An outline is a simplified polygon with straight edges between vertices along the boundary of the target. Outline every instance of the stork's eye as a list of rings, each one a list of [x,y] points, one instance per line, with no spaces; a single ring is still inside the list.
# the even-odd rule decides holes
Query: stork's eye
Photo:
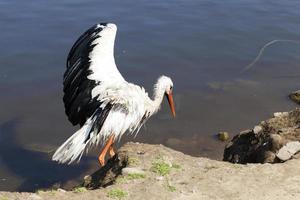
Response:
[[[170,86],[170,90],[174,89],[173,88],[173,86]]]

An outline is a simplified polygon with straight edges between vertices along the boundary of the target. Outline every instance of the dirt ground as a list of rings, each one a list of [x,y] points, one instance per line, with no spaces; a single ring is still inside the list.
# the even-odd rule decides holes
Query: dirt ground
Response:
[[[195,199],[209,200],[220,199],[240,200],[245,199],[281,200],[285,199],[292,200],[300,199],[300,159],[295,159],[279,164],[253,164],[243,165],[211,160],[206,158],[192,157],[160,145],[154,145],[134,143],[128,143],[119,150],[127,153],[129,163],[127,167],[122,170],[122,174],[118,176],[114,183],[104,188],[93,190],[87,190],[84,188],[78,188],[72,191],[65,191],[60,189],[45,191],[39,191],[35,193],[0,192],[0,200],[11,200],[15,199],[24,200],[37,200],[41,199],[48,200],[52,199],[69,200],[98,199],[126,199],[139,200],[143,199],[156,200],[173,200],[180,199],[184,200]]]

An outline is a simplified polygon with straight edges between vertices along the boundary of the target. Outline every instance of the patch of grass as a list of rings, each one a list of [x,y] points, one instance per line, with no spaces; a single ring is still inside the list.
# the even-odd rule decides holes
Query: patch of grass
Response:
[[[74,188],[73,192],[78,193],[86,192],[88,190],[84,187],[76,187],[78,188]]]
[[[115,183],[120,184],[127,183],[128,179],[125,177],[118,177],[115,182]]]
[[[142,179],[146,178],[146,175],[141,173],[133,173],[129,174],[125,176],[117,178],[116,183],[121,183],[119,184],[127,183],[127,181],[137,179]]]
[[[138,179],[142,179],[146,177],[146,175],[141,173],[131,173],[127,175],[127,176],[129,180]]]
[[[0,200],[10,200],[6,197],[0,197]]]
[[[169,191],[173,192],[177,191],[176,190],[175,186],[167,185]]]
[[[51,195],[54,195],[56,190],[53,189],[45,190],[40,189],[35,192],[35,193],[39,195],[43,193],[47,193],[46,192]]]
[[[168,177],[166,177],[166,183],[167,189],[171,192],[175,192],[176,191],[176,187],[171,185],[169,181]]]
[[[172,168],[177,169],[181,169],[181,166],[175,163],[172,163]]]
[[[107,197],[116,199],[120,199],[124,198],[128,196],[128,193],[127,192],[120,189],[114,188],[116,189],[112,189],[107,193]]]
[[[162,176],[164,176],[170,173],[171,169],[171,166],[167,163],[162,160],[157,160],[153,162],[152,165],[151,170],[156,173]]]
[[[139,162],[138,158],[134,157],[129,157],[128,160],[128,165],[131,166],[136,166],[140,163]]]
[[[207,166],[205,166],[204,169],[208,171],[212,169],[217,169],[218,167],[211,165]]]

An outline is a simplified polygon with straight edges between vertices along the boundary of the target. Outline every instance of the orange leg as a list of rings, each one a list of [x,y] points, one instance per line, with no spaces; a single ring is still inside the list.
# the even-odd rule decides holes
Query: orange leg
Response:
[[[105,146],[99,156],[98,159],[101,166],[104,166],[105,162],[105,157],[107,153],[108,150],[110,150],[110,154],[111,156],[111,151],[114,153],[113,150],[111,150],[112,148],[112,147],[114,140],[114,135],[111,135],[107,141],[107,142]]]

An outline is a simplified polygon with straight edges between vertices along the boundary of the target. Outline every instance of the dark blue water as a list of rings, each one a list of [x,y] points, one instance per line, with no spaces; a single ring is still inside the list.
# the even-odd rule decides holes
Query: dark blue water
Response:
[[[175,87],[175,100],[178,118],[172,120],[167,105],[163,105],[160,113],[152,118],[146,126],[135,139],[129,137],[123,139],[122,143],[131,140],[148,143],[163,144],[192,155],[221,159],[224,144],[211,137],[219,131],[229,131],[232,135],[243,129],[251,128],[258,122],[271,116],[272,112],[289,110],[295,107],[286,97],[289,92],[300,88],[300,45],[296,43],[280,42],[268,47],[258,62],[248,71],[241,73],[242,69],[254,59],[263,45],[275,39],[300,40],[300,2],[296,0],[237,0],[219,1],[215,0],[115,1],[81,1],[20,1],[0,1],[0,123],[0,190],[32,190],[59,182],[71,185],[69,180],[78,180],[87,173],[98,168],[96,156],[100,149],[84,158],[80,164],[69,167],[58,165],[50,161],[52,151],[76,130],[66,119],[62,102],[62,76],[64,72],[67,53],[77,37],[89,27],[98,22],[112,22],[118,24],[118,31],[115,52],[116,61],[123,76],[128,80],[144,86],[151,93],[153,84],[159,75],[164,74],[172,77]]]

